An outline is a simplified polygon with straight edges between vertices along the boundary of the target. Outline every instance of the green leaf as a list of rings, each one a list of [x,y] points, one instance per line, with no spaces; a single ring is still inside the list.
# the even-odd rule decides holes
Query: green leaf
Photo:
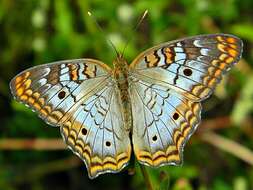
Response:
[[[253,111],[253,76],[250,76],[247,81],[243,88],[239,98],[237,102],[236,101],[235,106],[232,112],[232,116],[231,116],[234,123],[238,125],[248,116],[251,111]]]
[[[247,182],[245,178],[243,177],[238,177],[234,179],[234,188],[232,189],[237,190],[247,190],[248,189],[247,184]]]
[[[241,37],[251,41],[252,43],[253,41],[253,25],[250,23],[244,23],[246,24],[241,24],[233,25],[231,28],[232,33],[236,34],[237,35],[241,36]]]

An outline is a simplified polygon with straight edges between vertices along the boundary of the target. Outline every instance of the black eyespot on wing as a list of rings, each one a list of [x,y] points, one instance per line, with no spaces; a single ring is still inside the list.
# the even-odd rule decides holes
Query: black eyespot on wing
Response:
[[[173,115],[173,119],[176,120],[179,118],[179,115],[176,111]]]
[[[87,133],[87,129],[86,128],[82,128],[81,132],[82,132],[83,135],[86,135]]]
[[[111,146],[111,143],[109,141],[106,141],[106,146],[109,146],[107,147]]]
[[[60,93],[59,91],[58,97],[59,99],[63,99],[65,97],[66,93],[65,91],[61,91]]]
[[[156,135],[152,137],[152,140],[155,141],[157,140],[157,136]]]
[[[191,76],[192,74],[192,70],[188,68],[187,68],[183,70],[184,75],[187,76]]]

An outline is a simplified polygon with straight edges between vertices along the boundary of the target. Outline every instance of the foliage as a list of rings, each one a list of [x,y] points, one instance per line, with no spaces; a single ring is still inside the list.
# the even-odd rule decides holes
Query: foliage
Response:
[[[184,165],[179,167],[173,166],[167,166],[155,169],[143,167],[154,189],[190,190],[195,189],[204,190],[208,189],[221,190],[233,189],[238,190],[253,189],[253,168],[251,164],[242,159],[243,155],[232,155],[217,146],[213,147],[211,141],[205,141],[202,134],[209,130],[214,130],[222,136],[249,149],[253,150],[253,120],[252,116],[253,104],[252,70],[253,64],[253,29],[252,14],[253,0],[228,0],[224,1],[212,0],[190,0],[122,1],[118,0],[105,2],[101,0],[86,1],[78,0],[0,0],[0,108],[1,116],[0,141],[9,138],[60,138],[59,129],[49,127],[34,114],[25,107],[15,102],[11,96],[8,84],[12,77],[19,72],[31,66],[59,60],[85,57],[100,59],[112,67],[112,61],[115,57],[115,53],[105,39],[111,39],[118,50],[122,50],[129,38],[130,40],[125,53],[126,59],[130,62],[143,50],[159,43],[187,36],[205,33],[231,33],[241,38],[244,42],[243,60],[234,68],[220,85],[214,95],[205,102],[202,115],[204,123],[186,146],[184,154]],[[88,179],[84,164],[72,158],[72,152],[64,150],[55,151],[11,150],[7,148],[0,151],[0,189],[8,190],[25,189],[146,189],[147,178],[144,179],[139,165],[134,160],[127,169],[118,174],[106,174],[92,181]],[[138,19],[146,9],[150,10],[148,16],[137,30],[132,30]],[[104,35],[97,27],[93,20],[87,15],[87,11],[91,11],[104,31]],[[227,118],[230,122],[217,122],[217,118]],[[210,121],[214,121],[209,129]],[[127,173],[136,173],[131,176]]]

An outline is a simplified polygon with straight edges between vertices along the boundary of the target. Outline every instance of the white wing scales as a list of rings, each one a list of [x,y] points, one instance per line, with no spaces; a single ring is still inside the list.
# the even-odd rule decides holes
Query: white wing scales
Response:
[[[219,34],[214,35],[205,35],[192,37],[161,44],[145,51],[138,56],[130,65],[131,72],[130,75],[130,90],[133,112],[133,142],[135,155],[140,162],[150,166],[159,166],[169,164],[180,164],[182,161],[182,154],[184,145],[196,129],[200,121],[201,107],[200,101],[208,97],[221,79],[223,74],[234,64],[239,61],[242,51],[242,43],[240,39],[231,35]]]
[[[242,53],[242,41],[235,36],[223,34],[216,34],[214,35],[202,35],[164,43],[147,50],[139,55],[132,63],[130,67],[134,76],[146,77],[146,79],[170,88],[190,99],[194,101],[200,101],[206,99],[212,92],[221,79],[223,74],[239,61]]]
[[[125,130],[123,120],[122,120],[120,104],[116,93],[113,87],[104,86],[102,90],[89,98],[80,106],[76,112],[72,114],[73,116],[66,121],[61,130],[65,140],[70,147],[78,154],[78,156],[85,160],[90,177],[93,178],[100,174],[108,172],[118,172],[126,165],[130,158],[131,151],[130,140],[128,134]]]
[[[181,163],[181,152],[186,141],[185,137],[189,136],[193,133],[200,121],[201,104],[195,103],[186,99],[181,95],[174,92],[168,88],[162,87],[162,86],[140,80],[135,80],[131,87],[131,96],[133,111],[133,142],[135,155],[140,162],[152,166],[158,166],[168,164],[177,164]]]
[[[73,60],[57,62],[28,69],[15,77],[10,84],[13,95],[19,101],[27,105],[38,113],[40,117],[48,123],[54,126],[60,126],[61,132],[65,141],[69,146],[73,152],[77,154],[86,164],[88,172],[90,178],[94,178],[100,174],[110,172],[118,172],[126,165],[130,158],[131,151],[130,140],[128,134],[125,130],[125,126],[121,114],[122,110],[118,92],[112,79],[110,68],[98,61],[89,59],[82,59],[78,60]]]

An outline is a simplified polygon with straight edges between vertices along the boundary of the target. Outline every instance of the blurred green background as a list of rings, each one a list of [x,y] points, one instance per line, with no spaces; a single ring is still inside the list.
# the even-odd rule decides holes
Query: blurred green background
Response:
[[[14,101],[10,93],[8,83],[17,73],[29,67],[58,60],[78,58],[95,58],[111,65],[115,55],[92,19],[87,14],[87,10],[91,11],[103,29],[107,38],[111,39],[119,51],[123,48],[128,38],[132,37],[125,54],[126,59],[130,62],[142,51],[156,44],[187,36],[208,33],[228,33],[236,35],[244,41],[244,51],[242,60],[232,69],[217,88],[213,96],[204,102],[202,115],[203,121],[197,131],[186,145],[184,153],[184,165],[180,167],[169,166],[156,169],[146,168],[149,180],[154,189],[171,189],[175,190],[184,189],[189,190],[193,189],[204,190],[210,189],[219,190],[244,190],[253,189],[253,114],[253,4],[253,0],[170,0],[136,1],[68,0],[0,0],[0,145],[0,190],[29,189],[33,190],[52,189],[123,189],[127,190],[136,189],[146,189],[147,178],[144,179],[138,164],[134,161],[121,173],[103,175],[94,180],[89,180],[84,164],[77,159],[71,151],[60,148],[56,150],[50,150],[50,140],[61,137],[58,128],[49,127],[31,111],[24,106]],[[17,151],[19,145],[10,140],[48,139],[48,150],[46,142],[37,145],[37,149],[45,150],[34,150],[36,145],[24,143]],[[132,30],[138,19],[145,10],[149,9],[149,14],[137,31]],[[62,141],[56,141],[56,145]]]

